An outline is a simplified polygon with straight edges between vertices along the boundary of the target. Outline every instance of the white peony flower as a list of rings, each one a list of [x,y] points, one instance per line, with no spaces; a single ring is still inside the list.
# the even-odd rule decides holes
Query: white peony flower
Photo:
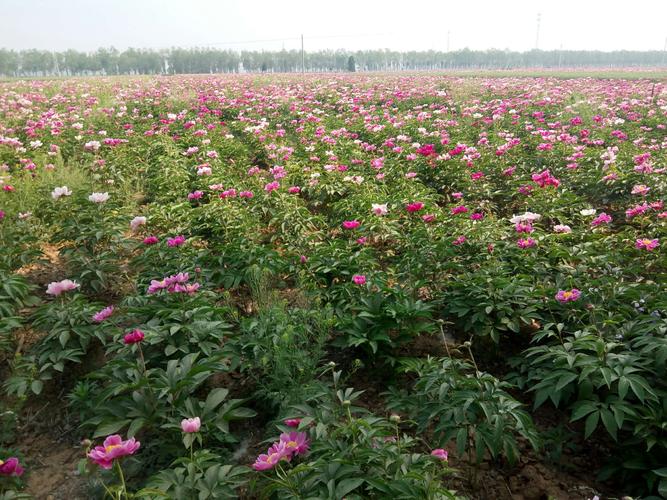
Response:
[[[98,203],[102,203],[106,202],[109,198],[110,197],[108,193],[106,192],[102,193],[98,192],[93,192],[88,198],[91,202]]]
[[[583,216],[591,216],[595,214],[596,213],[596,209],[590,208],[592,209],[584,209],[580,211],[580,214]]]
[[[71,189],[70,191],[67,186],[63,186],[61,187],[57,187],[52,191],[51,195],[54,200],[58,200],[60,197],[65,196],[70,196],[72,193]]]

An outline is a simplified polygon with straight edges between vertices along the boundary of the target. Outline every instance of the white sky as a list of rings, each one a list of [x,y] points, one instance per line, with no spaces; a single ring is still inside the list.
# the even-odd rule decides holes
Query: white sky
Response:
[[[329,0],[0,0],[0,47],[19,49],[33,48],[59,50],[71,48],[88,51],[103,46],[146,48],[209,46],[236,49],[291,49],[300,47],[299,35],[304,33],[306,50],[345,48],[350,49],[385,48],[401,50],[447,50],[447,33],[450,32],[450,50],[465,48],[482,49],[490,48],[528,50],[535,47],[537,14],[541,13],[539,48],[544,49],[653,50],[662,50],[667,36],[667,0]],[[230,43],[260,40],[255,43]]]

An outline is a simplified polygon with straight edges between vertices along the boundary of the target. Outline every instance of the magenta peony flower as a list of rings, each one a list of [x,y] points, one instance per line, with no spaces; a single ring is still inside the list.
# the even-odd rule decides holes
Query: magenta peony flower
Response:
[[[131,332],[125,335],[123,339],[124,343],[127,345],[138,343],[144,340],[145,334],[140,329],[136,329]]]
[[[637,239],[636,242],[635,247],[638,249],[644,249],[648,251],[652,251],[653,250],[659,246],[659,239],[655,239],[651,240],[645,238],[643,239]]]
[[[455,239],[452,243],[453,245],[457,246],[461,245],[465,242],[467,238],[466,237],[462,235]]]
[[[555,295],[555,299],[561,303],[573,302],[579,299],[581,295],[581,293],[578,289],[574,288],[568,291],[563,290],[559,290],[557,294]]]
[[[140,448],[140,443],[133,438],[123,441],[120,435],[113,435],[106,438],[102,446],[97,446],[88,453],[88,458],[94,463],[105,469],[111,469],[114,460],[134,454]]]
[[[422,216],[422,220],[426,223],[429,223],[434,221],[436,217],[435,214],[426,214]]]
[[[19,460],[15,457],[11,457],[4,461],[0,459],[0,476],[10,476],[17,477],[21,476],[24,472],[24,470],[19,463]]]
[[[183,235],[179,235],[173,238],[168,238],[167,243],[168,247],[176,247],[180,246],[185,243],[186,239]]]
[[[348,221],[343,221],[342,226],[345,229],[350,230],[358,228],[361,224],[359,221],[355,220],[350,220]]]
[[[360,285],[364,285],[366,282],[366,276],[362,275],[354,275],[352,278],[352,280],[355,284]]]
[[[610,223],[612,221],[612,217],[607,214],[603,212],[603,213],[599,214],[591,223],[592,226],[598,226],[598,225]]]
[[[458,206],[451,209],[451,214],[454,215],[455,215],[468,212],[468,208],[462,205],[460,206]]]
[[[307,436],[305,432],[299,432],[293,431],[289,433],[284,433],[280,435],[280,442],[284,444],[286,449],[293,455],[298,455],[303,454],[307,452],[309,448],[309,442]]]
[[[101,323],[112,315],[114,311],[114,306],[112,305],[103,309],[96,313],[92,316],[92,320],[97,323]]]
[[[301,189],[299,186],[292,186],[288,188],[288,193],[292,194],[296,194],[300,193]]]
[[[77,283],[68,279],[66,279],[59,282],[53,282],[48,285],[46,293],[54,296],[58,296],[67,291],[71,291],[81,286]]]
[[[414,202],[406,205],[406,210],[410,213],[418,212],[424,208],[424,203],[422,202]]]
[[[144,237],[143,243],[146,245],[153,245],[158,243],[159,241],[157,237],[155,236],[149,236],[145,238]]]
[[[448,459],[448,451],[440,448],[432,450],[431,455],[443,461],[447,461]]]
[[[295,428],[299,426],[301,422],[301,419],[299,418],[295,418],[291,419],[286,419],[284,420],[284,424],[289,427]]]
[[[522,238],[517,241],[517,245],[518,247],[523,249],[533,247],[538,243],[532,238]]]
[[[184,433],[195,433],[199,431],[201,426],[201,421],[199,417],[192,418],[184,419],[181,421],[181,428]]]

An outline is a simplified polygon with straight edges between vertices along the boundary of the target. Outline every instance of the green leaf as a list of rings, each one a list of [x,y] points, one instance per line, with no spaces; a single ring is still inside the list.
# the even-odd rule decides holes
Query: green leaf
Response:
[[[587,418],[585,424],[585,438],[587,438],[594,432],[597,427],[600,417],[600,412],[596,411],[590,414]]]
[[[203,412],[206,414],[216,409],[226,398],[230,390],[223,388],[216,388],[210,392],[206,400]]]
[[[357,488],[364,483],[364,478],[349,478],[344,480],[337,484],[335,491],[335,495],[337,499],[342,499],[346,495]]]
[[[38,395],[42,392],[43,386],[43,382],[40,380],[34,380],[31,384],[31,388],[32,392],[36,395]]]
[[[124,419],[124,420],[108,422],[99,426],[96,430],[93,436],[94,438],[113,434],[121,429],[130,423],[130,419]]]

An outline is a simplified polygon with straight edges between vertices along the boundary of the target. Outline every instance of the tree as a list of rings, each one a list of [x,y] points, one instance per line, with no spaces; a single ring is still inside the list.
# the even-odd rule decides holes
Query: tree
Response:
[[[347,61],[347,68],[349,72],[355,72],[356,70],[356,64],[355,59],[353,55],[350,55]]]

